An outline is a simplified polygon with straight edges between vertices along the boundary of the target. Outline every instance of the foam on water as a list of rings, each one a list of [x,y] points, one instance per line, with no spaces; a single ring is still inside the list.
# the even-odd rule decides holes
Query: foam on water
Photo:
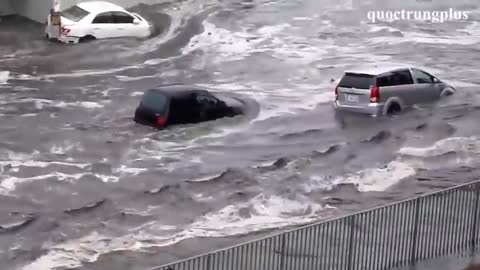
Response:
[[[406,155],[417,157],[430,157],[439,156],[445,154],[449,152],[460,152],[473,153],[477,154],[480,153],[480,140],[476,137],[451,137],[438,141],[430,147],[404,147],[397,151],[401,154]]]
[[[0,84],[7,84],[8,80],[9,80],[10,72],[8,71],[0,71]]]
[[[81,267],[83,263],[92,262],[96,261],[101,254],[118,250],[138,250],[139,248],[138,242],[131,238],[126,237],[118,238],[107,238],[93,231],[92,233],[80,239],[73,240],[51,247],[48,253],[40,257],[33,262],[23,267],[22,270],[49,270],[61,267],[74,268]]]
[[[239,32],[235,33],[223,28],[218,27],[207,21],[203,21],[204,32],[192,38],[189,44],[182,49],[182,54],[188,54],[196,50],[205,50],[209,49],[215,51],[215,54],[212,60],[220,61],[231,60],[241,60],[253,51],[256,44],[262,43],[263,39],[251,34]]]
[[[183,50],[183,54],[188,54],[199,49],[205,52],[211,52],[212,55],[209,54],[209,63],[213,57],[217,62],[222,61],[228,61],[241,60],[254,53],[267,52],[271,52],[273,56],[293,64],[307,65],[320,59],[324,56],[330,54],[339,47],[335,45],[333,40],[320,41],[316,40],[317,43],[312,45],[307,38],[295,35],[295,30],[299,27],[294,27],[288,23],[284,23],[264,26],[257,29],[249,27],[242,27],[242,31],[234,32],[224,28],[220,28],[207,21],[203,22],[205,31],[201,34],[194,37],[190,42]]]
[[[112,74],[125,71],[132,69],[138,69],[143,67],[139,65],[132,65],[130,66],[126,66],[118,68],[107,69],[95,70],[81,70],[73,71],[69,73],[65,73],[49,74],[38,77],[31,76],[33,77],[31,78],[42,79],[63,78],[76,78],[90,76],[105,75]]]
[[[262,108],[258,116],[254,122],[261,121],[274,117],[286,114],[290,114],[302,109],[310,110],[321,104],[325,104],[334,101],[334,93],[330,90],[334,88],[332,82],[325,82],[317,85],[301,83],[297,84],[295,89],[289,88],[284,88],[280,87],[271,92],[265,91],[267,98],[261,104]]]
[[[184,233],[192,238],[192,234],[196,237],[218,237],[244,234],[249,232],[267,229],[279,228],[291,225],[297,225],[315,221],[322,218],[322,211],[326,209],[332,209],[332,207],[325,205],[320,205],[313,203],[307,198],[297,196],[297,200],[290,200],[278,196],[261,194],[244,203],[234,205],[230,205],[215,212],[210,213],[200,218],[186,229]],[[242,216],[242,212],[248,212],[246,217]]]
[[[75,150],[79,151],[83,151],[85,150],[84,147],[82,147],[80,143],[76,142],[67,141],[60,145],[56,144],[52,146],[51,147],[49,152],[52,154],[56,154],[58,155],[65,154],[70,151]]]
[[[57,107],[64,107],[62,108],[69,107],[81,107],[89,109],[94,109],[103,108],[104,106],[105,105],[101,103],[110,103],[110,101],[106,100],[104,101],[99,102],[87,101],[67,102],[59,102],[54,105]]]
[[[310,183],[305,186],[306,191],[310,191],[318,189],[329,190],[335,186],[341,184],[354,184],[360,192],[380,191],[384,191],[393,185],[406,178],[416,174],[415,167],[411,164],[397,160],[389,162],[384,168],[369,168],[358,171],[358,172],[342,176],[334,177],[334,178],[322,176],[313,176]]]
[[[8,192],[15,190],[16,186],[17,185],[21,183],[41,180],[45,180],[51,178],[56,178],[60,181],[70,181],[77,180],[84,176],[86,174],[82,173],[72,174],[68,174],[57,172],[55,172],[50,174],[40,175],[33,177],[28,177],[24,178],[16,177],[10,176],[12,177],[0,177],[1,181],[0,186],[1,187],[3,191]]]
[[[106,175],[84,171],[92,164],[75,162],[71,159],[61,160],[56,160],[42,161],[42,153],[35,151],[30,154],[18,153],[10,151],[3,151],[0,155],[0,191],[6,194],[14,192],[18,184],[35,181],[43,181],[51,178],[55,178],[59,181],[74,181],[79,179],[86,175],[91,175],[99,179],[104,182],[114,182],[118,181],[119,177],[114,175]],[[39,174],[31,177],[20,177],[10,174],[13,173],[18,173],[21,168],[46,168],[49,166],[61,166],[67,168],[75,168],[86,172],[66,173],[57,171]],[[74,144],[70,146],[62,147],[55,145],[51,147],[50,152],[60,154],[64,153],[75,148],[78,149],[78,145]],[[130,173],[134,171],[133,167],[130,171],[122,167],[114,169],[114,173]]]
[[[139,227],[130,234],[119,237],[109,237],[93,232],[79,239],[73,240],[50,247],[50,251],[25,267],[21,270],[45,270],[57,267],[67,267],[72,268],[81,267],[83,263],[96,261],[101,254],[122,250],[139,251],[151,247],[168,246],[183,240],[196,237],[220,237],[236,235],[267,229],[277,229],[287,226],[305,224],[329,217],[329,211],[334,210],[331,206],[312,203],[308,198],[298,196],[297,200],[290,200],[277,196],[260,194],[247,202],[235,205],[231,205],[202,216],[179,232],[171,234],[176,228],[156,222]]]
[[[393,161],[388,163],[386,167],[382,168],[366,169],[359,172],[353,175],[348,176],[344,179],[344,183],[351,183],[357,186],[359,191],[363,192],[374,191],[383,191],[387,189],[391,186],[408,177],[415,175],[416,172],[413,166],[404,162],[398,161]]]
[[[428,44],[436,44],[459,45],[472,45],[476,44],[480,42],[480,36],[470,35],[447,35],[443,36],[426,34],[427,33],[409,32],[403,32],[403,37],[393,36],[384,37],[386,36],[370,38],[369,42],[374,43],[400,44],[403,43],[413,43],[417,44],[421,43]]]
[[[173,40],[183,33],[180,29],[184,29],[186,27],[187,19],[207,11],[206,7],[209,5],[208,0],[199,2],[194,1],[186,5],[182,2],[170,2],[171,6],[166,9],[162,9],[161,12],[169,15],[171,19],[170,24],[166,32],[162,33],[158,36],[146,40],[136,47],[126,52],[122,52],[120,56],[142,55],[156,51],[164,43],[169,40]],[[167,58],[155,59],[157,64],[170,60],[176,56]]]

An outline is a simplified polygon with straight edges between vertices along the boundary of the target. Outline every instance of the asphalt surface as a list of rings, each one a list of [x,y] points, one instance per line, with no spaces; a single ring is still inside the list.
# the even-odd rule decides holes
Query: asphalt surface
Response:
[[[138,5],[132,8],[156,24],[156,32],[151,38],[108,40],[71,46],[49,42],[43,39],[43,26],[15,17],[3,17],[0,27],[0,174],[0,257],[3,269],[41,270],[46,269],[144,269],[235,243],[290,226],[300,225],[478,179],[480,97],[479,93],[480,19],[478,1],[441,1],[402,3],[398,1],[364,1],[349,11],[347,3],[330,0],[280,1],[184,1],[160,4]],[[370,119],[351,117],[341,121],[335,118],[331,106],[334,86],[345,69],[362,63],[408,63],[424,68],[459,88],[454,97],[429,105],[419,106],[393,119]],[[154,85],[179,82],[203,85],[215,91],[228,92],[250,100],[251,112],[245,117],[174,127],[158,131],[132,123],[132,115],[143,91]],[[472,11],[468,20],[442,23],[404,21],[368,23],[367,12],[388,7],[439,10],[451,8]]]

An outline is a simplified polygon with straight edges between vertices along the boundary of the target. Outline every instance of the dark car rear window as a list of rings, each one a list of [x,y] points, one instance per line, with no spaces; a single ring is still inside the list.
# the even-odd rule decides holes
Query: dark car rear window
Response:
[[[357,74],[350,73],[346,73],[340,81],[338,85],[339,87],[352,88],[364,89],[368,89],[373,85],[375,84],[375,77],[371,75]]]
[[[168,98],[164,95],[160,93],[150,91],[146,93],[145,93],[141,101],[142,106],[143,106],[149,109],[157,111],[163,111],[165,110],[167,105],[168,105]]]
[[[89,12],[75,5],[61,12],[61,16],[62,16],[70,20],[75,22],[79,22],[81,20],[89,14]]]

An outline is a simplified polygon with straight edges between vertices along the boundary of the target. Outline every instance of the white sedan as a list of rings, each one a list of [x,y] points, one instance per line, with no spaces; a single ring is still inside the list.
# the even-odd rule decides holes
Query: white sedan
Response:
[[[47,38],[54,38],[65,43],[75,43],[97,39],[128,37],[134,37],[145,38],[152,34],[152,27],[146,19],[142,18],[139,14],[130,12],[119,6],[108,2],[100,1],[92,1],[77,4],[61,12],[60,22],[62,27],[52,25],[51,19],[51,15],[48,16],[45,32]],[[59,35],[52,31],[59,31]]]

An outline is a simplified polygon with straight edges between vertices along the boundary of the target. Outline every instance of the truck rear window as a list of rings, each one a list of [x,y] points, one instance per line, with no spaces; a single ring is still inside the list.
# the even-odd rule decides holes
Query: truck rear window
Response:
[[[83,9],[76,5],[75,5],[61,12],[61,16],[62,16],[70,20],[75,22],[79,22],[81,20],[89,14],[89,12]]]
[[[362,74],[346,73],[340,81],[338,85],[339,87],[352,88],[364,89],[368,89],[373,85],[375,85],[375,77],[371,75]]]

